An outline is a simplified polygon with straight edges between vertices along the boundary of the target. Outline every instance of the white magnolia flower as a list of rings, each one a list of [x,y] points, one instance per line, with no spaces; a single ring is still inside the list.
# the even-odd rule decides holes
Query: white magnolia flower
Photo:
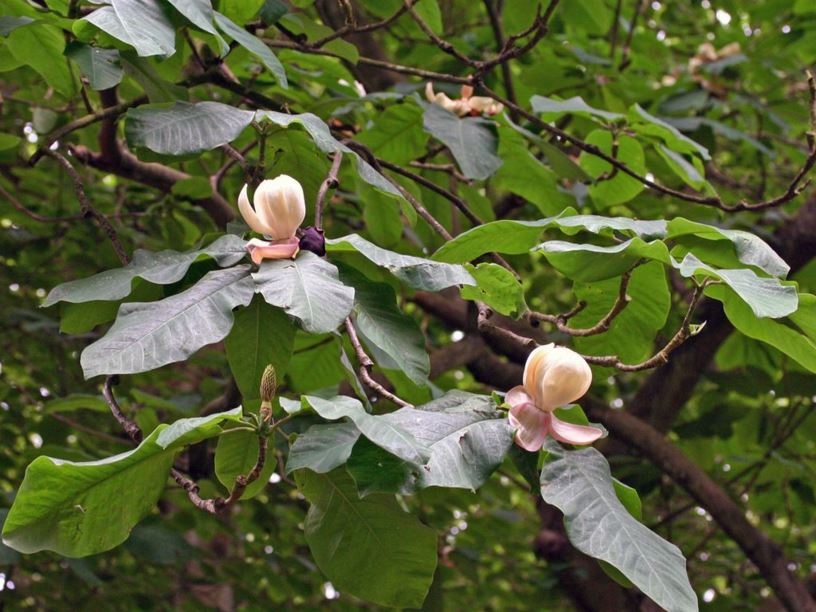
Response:
[[[248,186],[244,185],[238,199],[239,209],[244,219],[252,230],[272,239],[268,241],[253,238],[247,244],[247,248],[254,263],[259,264],[264,259],[278,259],[293,258],[299,251],[299,241],[295,234],[305,218],[306,207],[303,189],[298,181],[288,175],[280,175],[274,179],[261,181],[253,196],[254,209],[250,204],[248,196]]]
[[[508,391],[505,400],[511,407],[509,418],[516,431],[515,442],[523,448],[535,452],[540,449],[548,435],[561,442],[579,445],[590,444],[602,436],[603,432],[598,428],[568,423],[557,418],[554,413],[556,408],[572,403],[584,395],[591,385],[592,373],[588,364],[579,354],[565,347],[549,344],[537,347],[528,357],[523,374],[523,384]]]
[[[444,92],[434,93],[432,82],[427,82],[425,92],[427,100],[440,106],[451,112],[460,116],[487,114],[491,116],[501,112],[503,105],[489,97],[473,96],[473,87],[468,85],[463,85],[461,89],[461,98],[457,100],[451,100]]]

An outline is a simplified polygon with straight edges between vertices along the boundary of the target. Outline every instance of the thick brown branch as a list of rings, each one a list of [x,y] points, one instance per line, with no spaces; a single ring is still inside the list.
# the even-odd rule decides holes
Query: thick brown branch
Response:
[[[47,135],[40,146],[28,161],[32,165],[37,163],[52,145],[64,136],[72,132],[107,118],[118,116],[130,108],[147,102],[147,96],[141,96],[130,101],[119,104],[115,106],[108,107],[94,113],[86,115],[68,123]]]
[[[589,399],[582,403],[589,418],[601,422],[614,436],[640,452],[654,464],[692,495],[720,526],[742,549],[755,564],[778,598],[788,610],[800,612],[814,612],[816,605],[804,585],[788,568],[789,563],[780,547],[747,520],[744,511],[699,467],[657,431],[642,421],[623,411],[609,409],[599,401]]]
[[[127,150],[121,150],[121,158],[117,164],[112,164],[99,153],[92,151],[86,147],[80,145],[71,148],[76,159],[80,162],[100,170],[156,188],[165,193],[169,193],[176,182],[190,178],[189,174],[161,164],[155,163],[142,162]],[[214,193],[208,198],[193,201],[205,210],[219,227],[223,227],[236,217],[232,207],[220,194]]]

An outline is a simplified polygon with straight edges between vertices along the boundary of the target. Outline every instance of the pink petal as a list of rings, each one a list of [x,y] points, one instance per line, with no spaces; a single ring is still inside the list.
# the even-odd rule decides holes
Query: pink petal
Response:
[[[525,391],[523,386],[519,385],[509,390],[505,396],[505,402],[513,407],[525,403],[533,403],[533,400]]]
[[[253,239],[247,242],[246,247],[253,262],[259,265],[263,259],[285,259],[294,258],[299,251],[299,241],[295,236],[284,240],[267,242],[257,239]]]
[[[587,445],[592,443],[603,436],[603,432],[595,427],[579,425],[566,422],[559,419],[552,413],[548,429],[553,438],[561,442],[576,445]]]
[[[509,423],[516,429],[515,442],[520,447],[532,452],[536,452],[540,450],[546,438],[549,429],[548,424],[550,415],[537,409],[533,403],[524,403],[514,406],[509,412]]]

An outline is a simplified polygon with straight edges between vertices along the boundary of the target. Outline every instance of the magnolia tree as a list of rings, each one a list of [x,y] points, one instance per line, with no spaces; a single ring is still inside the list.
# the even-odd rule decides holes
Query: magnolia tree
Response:
[[[816,156],[816,85],[805,68],[816,59],[816,7],[807,0],[667,2],[490,0],[4,0],[0,9],[0,197],[0,257],[3,263],[0,488],[0,597],[14,608],[51,609],[94,603],[108,609],[318,607],[328,598],[365,608],[646,610],[763,609],[813,610],[816,347],[816,201],[806,192]]]

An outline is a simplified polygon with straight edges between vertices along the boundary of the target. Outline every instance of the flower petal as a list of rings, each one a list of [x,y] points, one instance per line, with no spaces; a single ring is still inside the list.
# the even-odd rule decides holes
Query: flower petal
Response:
[[[548,433],[549,414],[538,410],[533,403],[525,403],[514,406],[509,413],[509,422],[516,430],[514,439],[516,444],[527,451],[536,452],[541,449]]]
[[[254,196],[255,211],[262,224],[267,227],[266,234],[276,241],[287,239],[295,235],[296,231],[304,220],[306,211],[304,194],[301,184],[295,179],[282,173],[274,179],[268,179],[261,182],[255,192]]]
[[[248,197],[248,185],[245,184],[239,195],[238,202],[239,210],[242,216],[250,228],[254,231],[261,234],[269,234],[269,228],[264,224],[262,222],[250,204]]]
[[[257,239],[253,239],[247,242],[246,247],[254,264],[260,265],[263,259],[287,259],[294,258],[299,251],[299,240],[295,237],[289,239],[278,241],[268,242]]]
[[[533,400],[525,390],[524,387],[519,385],[509,390],[505,396],[505,402],[512,407],[525,403],[534,403]]]
[[[603,431],[595,427],[574,424],[563,421],[557,418],[554,413],[549,413],[551,417],[549,424],[549,432],[553,438],[561,442],[576,445],[588,445],[592,443],[603,436]]]

